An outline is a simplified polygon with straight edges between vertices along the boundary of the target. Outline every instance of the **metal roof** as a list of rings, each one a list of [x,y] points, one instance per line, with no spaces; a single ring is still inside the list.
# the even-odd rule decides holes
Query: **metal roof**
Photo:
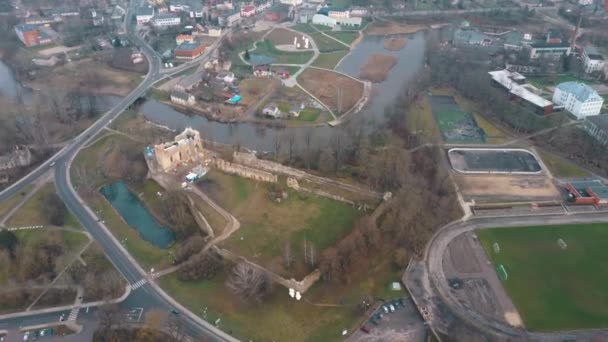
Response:
[[[586,102],[590,99],[602,99],[595,90],[588,85],[580,82],[571,81],[567,82],[564,82],[557,85],[557,88],[563,91],[574,95],[578,101],[582,102]]]

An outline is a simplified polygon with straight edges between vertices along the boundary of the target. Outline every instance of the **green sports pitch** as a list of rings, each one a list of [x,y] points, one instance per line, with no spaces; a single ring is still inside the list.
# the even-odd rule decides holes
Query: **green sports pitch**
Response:
[[[587,224],[585,225],[567,225],[485,229],[477,232],[480,241],[497,270],[503,265],[507,276],[500,278],[529,331],[553,331],[598,328],[608,328],[608,224]]]

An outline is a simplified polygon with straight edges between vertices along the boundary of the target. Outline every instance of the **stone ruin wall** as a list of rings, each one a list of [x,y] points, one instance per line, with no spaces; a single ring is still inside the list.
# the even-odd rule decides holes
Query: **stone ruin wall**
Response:
[[[229,162],[222,159],[216,159],[214,162],[214,166],[220,170],[226,173],[240,176],[246,178],[252,179],[257,181],[261,181],[273,183],[277,183],[279,178],[275,175],[269,172],[255,169],[245,166]]]

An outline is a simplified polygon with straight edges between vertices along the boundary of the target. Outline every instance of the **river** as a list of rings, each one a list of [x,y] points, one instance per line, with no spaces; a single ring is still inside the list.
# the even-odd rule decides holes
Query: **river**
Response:
[[[362,116],[367,122],[384,123],[384,108],[394,103],[403,86],[410,81],[423,64],[425,47],[424,31],[407,36],[408,42],[402,50],[394,52],[383,49],[384,36],[365,37],[340,63],[337,70],[355,77],[359,77],[359,69],[373,53],[391,54],[397,56],[397,63],[391,70],[386,80],[374,86],[374,94],[369,104],[360,112],[354,115]],[[287,134],[294,134],[301,143],[307,131],[311,129],[306,127],[290,128],[269,128],[251,123],[221,123],[209,120],[199,115],[185,115],[169,106],[150,99],[143,104],[141,111],[146,119],[174,130],[180,131],[189,126],[199,130],[205,139],[227,144],[237,144],[258,151],[272,151],[276,135],[283,131]],[[336,129],[344,129],[326,126],[312,127],[315,146],[323,146],[329,143],[330,137],[334,134]]]
[[[0,60],[0,95],[8,97],[14,99],[21,97],[24,103],[29,103],[31,100],[31,96],[32,92],[31,89],[24,87],[17,81],[13,72],[10,67]]]

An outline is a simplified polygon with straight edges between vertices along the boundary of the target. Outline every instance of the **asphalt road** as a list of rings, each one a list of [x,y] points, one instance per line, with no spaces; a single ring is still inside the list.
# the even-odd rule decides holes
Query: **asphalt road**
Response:
[[[177,73],[208,58],[217,45],[210,46],[201,57],[170,70],[161,70],[162,64],[158,54],[146,43],[140,38],[132,26],[128,26],[130,37],[148,59],[149,71],[145,78],[134,90],[111,109],[105,113],[91,126],[76,137],[66,146],[33,171],[11,186],[0,193],[0,202],[5,200],[19,192],[26,186],[54,168],[57,193],[71,212],[91,234],[94,239],[101,245],[110,260],[131,285],[144,277],[145,273],[120,245],[120,244],[98,220],[94,213],[88,210],[71,185],[69,178],[69,171],[71,162],[78,152],[114,119],[139,98],[144,95],[154,83],[166,77]],[[148,283],[134,291],[120,304],[124,309],[137,308],[147,309],[156,308],[171,310],[177,304],[169,297],[162,292],[159,287]],[[228,341],[234,339],[188,312],[181,312],[181,317],[185,324],[185,331],[196,340],[211,341]],[[20,327],[54,322],[59,320],[59,315],[68,313],[59,311],[58,312],[39,314],[0,321],[0,330],[4,329],[14,331]],[[129,7],[127,19],[137,6],[134,0]],[[87,326],[96,321],[95,316],[87,316],[86,321]],[[95,310],[91,309],[89,314],[93,314]],[[81,340],[88,337],[80,336]]]

